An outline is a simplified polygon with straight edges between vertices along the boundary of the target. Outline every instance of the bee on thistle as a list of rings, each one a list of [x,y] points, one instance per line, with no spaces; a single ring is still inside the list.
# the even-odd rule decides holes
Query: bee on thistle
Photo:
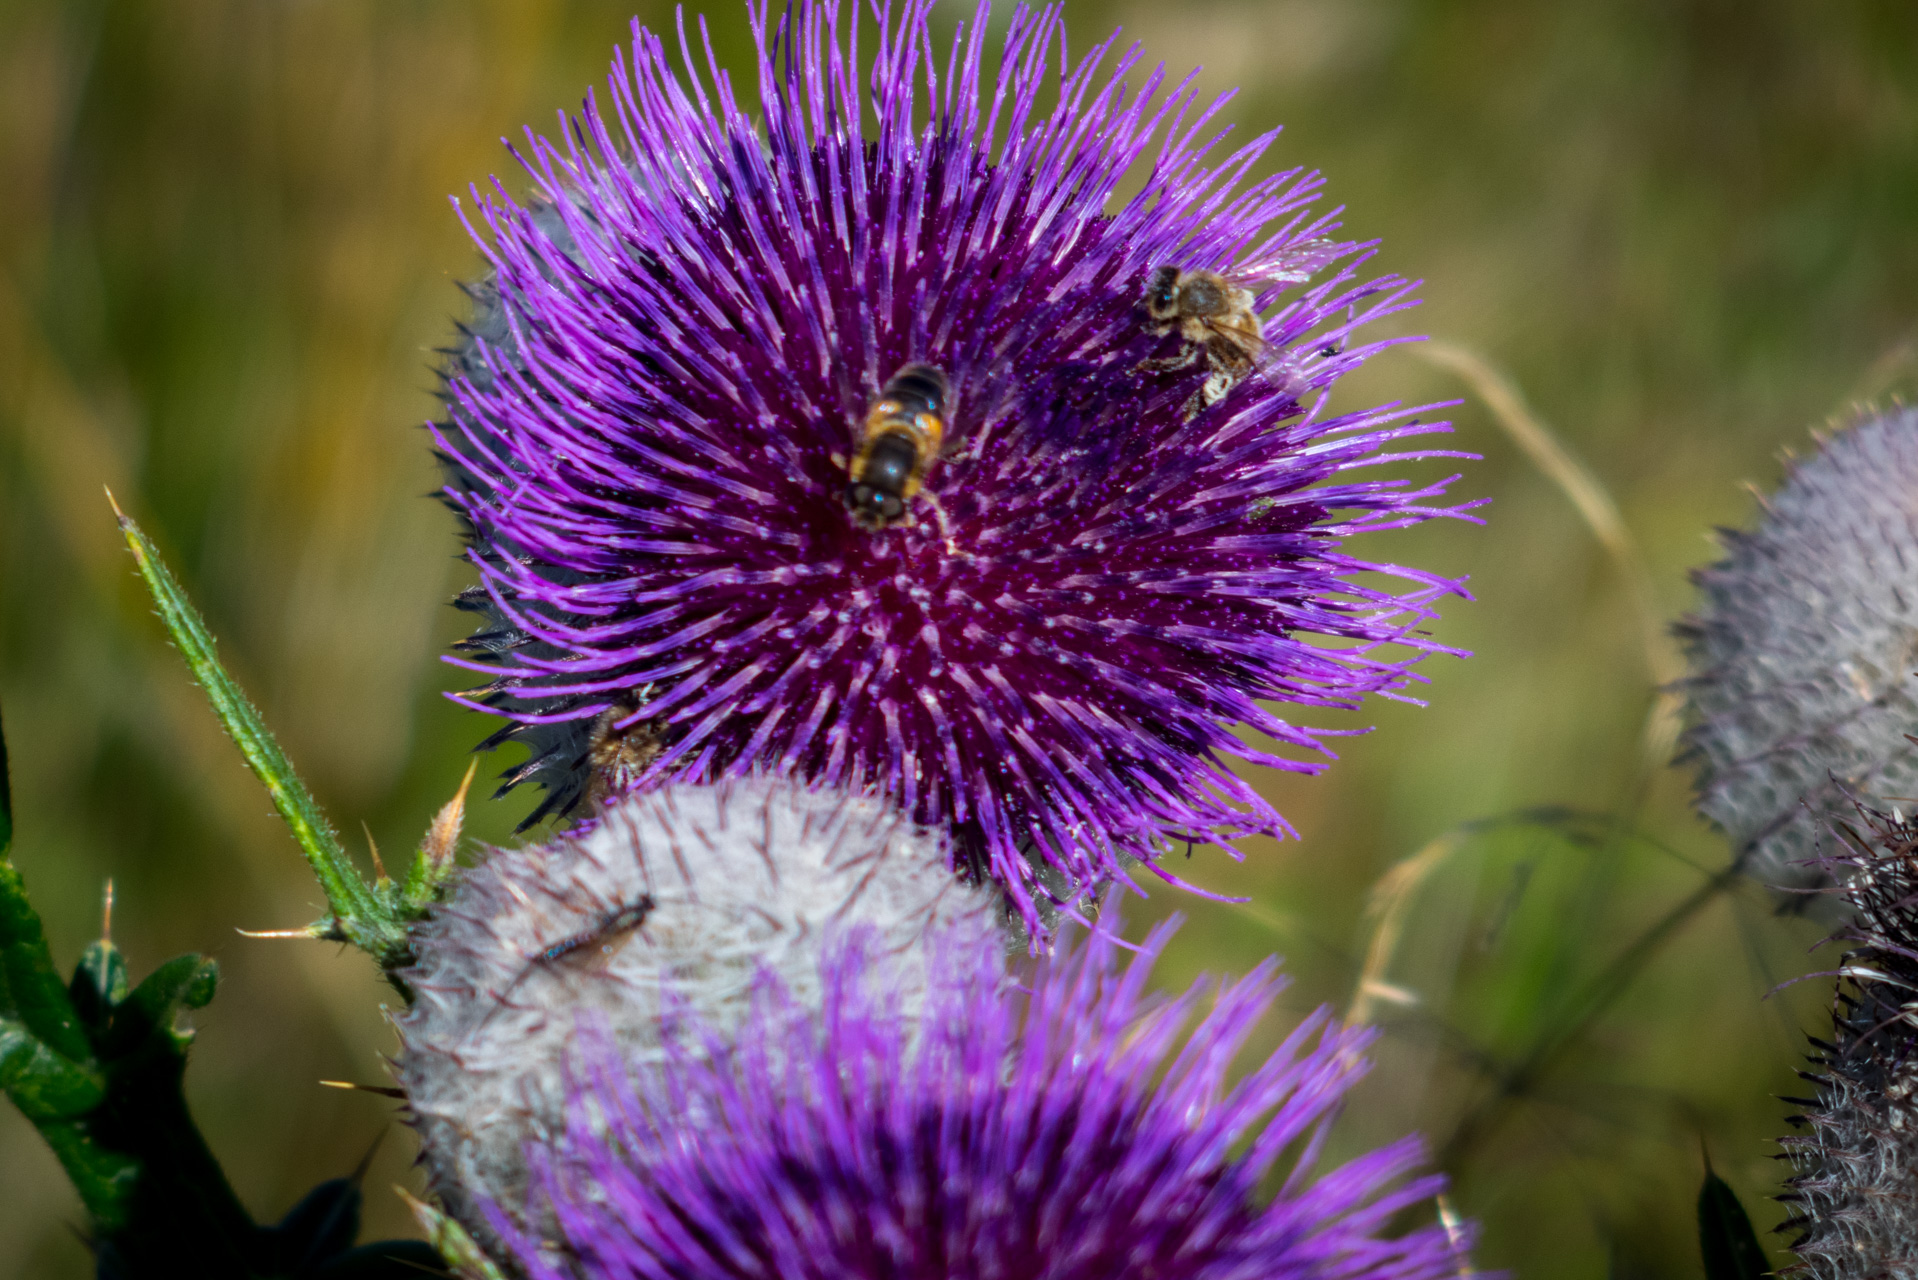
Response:
[[[1140,367],[1150,371],[1178,371],[1205,360],[1206,379],[1181,409],[1188,420],[1201,409],[1218,403],[1250,373],[1265,350],[1262,322],[1254,308],[1254,292],[1213,271],[1185,271],[1171,265],[1155,269],[1146,285],[1144,303],[1149,320],[1148,332],[1160,337],[1178,334],[1185,346],[1179,355],[1148,360]]]
[[[844,499],[855,520],[866,529],[879,530],[908,517],[908,504],[920,492],[929,469],[941,449],[945,428],[944,410],[951,394],[945,373],[933,365],[908,364],[890,379],[865,416],[860,442],[850,464]]]

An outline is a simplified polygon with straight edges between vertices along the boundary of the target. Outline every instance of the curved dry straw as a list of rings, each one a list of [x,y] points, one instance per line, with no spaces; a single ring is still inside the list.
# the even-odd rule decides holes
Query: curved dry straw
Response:
[[[1918,331],[1914,331],[1890,345],[1866,369],[1848,395],[1842,399],[1833,416],[1843,417],[1855,406],[1873,404],[1888,398],[1895,402],[1907,391],[1918,390]]]
[[[1468,385],[1498,425],[1527,458],[1569,500],[1612,563],[1625,586],[1633,608],[1643,663],[1656,694],[1641,736],[1641,773],[1646,775],[1669,760],[1677,736],[1682,699],[1673,688],[1684,668],[1655,604],[1649,570],[1608,489],[1530,409],[1514,380],[1496,365],[1466,346],[1434,339],[1409,348],[1435,366],[1454,374]],[[1379,1003],[1403,1003],[1404,991],[1384,979],[1404,927],[1406,917],[1423,881],[1462,844],[1472,825],[1441,835],[1387,871],[1373,886],[1366,911],[1373,928],[1347,1020],[1352,1026],[1370,1022]],[[1239,912],[1278,933],[1294,924],[1250,903],[1239,903]]]
[[[1346,1018],[1349,1027],[1370,1023],[1379,1003],[1402,1004],[1415,1002],[1418,996],[1384,978],[1396,952],[1411,907],[1426,879],[1474,834],[1475,826],[1462,826],[1440,835],[1410,856],[1395,864],[1375,882],[1368,899],[1366,915],[1373,923],[1365,959]]]
[[[1643,663],[1656,694],[1641,735],[1641,771],[1647,774],[1669,761],[1677,736],[1683,699],[1673,685],[1683,674],[1683,665],[1655,603],[1650,575],[1636,542],[1624,524],[1616,503],[1603,484],[1530,409],[1516,383],[1502,370],[1466,346],[1442,341],[1429,341],[1410,348],[1429,363],[1454,374],[1467,384],[1498,425],[1536,469],[1566,496],[1603,549],[1625,586],[1635,618]]]

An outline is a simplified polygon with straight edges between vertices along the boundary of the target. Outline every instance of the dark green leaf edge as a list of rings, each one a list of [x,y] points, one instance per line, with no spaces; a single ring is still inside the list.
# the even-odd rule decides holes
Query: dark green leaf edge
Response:
[[[1757,1280],[1771,1274],[1769,1260],[1757,1237],[1748,1215],[1732,1189],[1712,1171],[1708,1163],[1697,1207],[1700,1246],[1706,1280]]]

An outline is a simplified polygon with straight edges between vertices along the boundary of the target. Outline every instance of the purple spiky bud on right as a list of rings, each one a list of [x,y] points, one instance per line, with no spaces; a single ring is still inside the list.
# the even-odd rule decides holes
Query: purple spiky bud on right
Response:
[[[1851,813],[1852,796],[1883,810],[1918,792],[1918,751],[1906,735],[1918,730],[1918,418],[1918,410],[1907,408],[1869,416],[1820,441],[1816,453],[1794,463],[1784,484],[1767,499],[1756,529],[1722,532],[1727,557],[1693,575],[1703,597],[1699,610],[1676,629],[1690,657],[1688,757],[1698,763],[1697,806],[1728,834],[1743,868],[1768,884],[1803,887],[1822,883],[1826,874],[1811,862],[1823,827]]]

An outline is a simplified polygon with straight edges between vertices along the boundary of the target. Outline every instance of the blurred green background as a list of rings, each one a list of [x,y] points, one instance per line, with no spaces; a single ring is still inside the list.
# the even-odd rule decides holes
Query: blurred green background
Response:
[[[320,1078],[384,1082],[383,992],[363,958],[316,944],[239,939],[233,929],[295,926],[319,913],[318,891],[151,618],[99,490],[106,483],[152,531],[209,616],[229,660],[343,829],[403,850],[454,788],[484,724],[437,696],[459,680],[433,658],[461,628],[445,601],[465,580],[419,424],[432,413],[430,364],[478,262],[445,197],[509,166],[496,139],[575,105],[626,34],[627,0],[10,0],[0,11],[0,697],[13,754],[17,853],[64,964],[94,935],[105,878],[119,886],[113,931],[139,971],[187,949],[218,955],[226,981],[200,1025],[188,1090],[210,1140],[256,1215],[276,1218],[311,1182],[349,1169],[389,1125],[389,1102],[316,1086]],[[1819,1029],[1828,993],[1815,981],[1763,1001],[1774,983],[1816,967],[1814,926],[1777,917],[1749,887],[1708,897],[1642,954],[1631,948],[1724,861],[1723,843],[1689,814],[1681,772],[1640,768],[1654,675],[1633,590],[1559,489],[1529,465],[1475,397],[1454,412],[1460,445],[1483,453],[1458,493],[1492,497],[1484,530],[1445,524],[1373,542],[1371,554],[1470,575],[1478,603],[1451,605],[1438,634],[1477,656],[1428,662],[1430,708],[1374,707],[1344,723],[1380,725],[1321,779],[1271,782],[1303,840],[1196,862],[1196,880],[1253,898],[1244,908],[1159,892],[1132,916],[1191,915],[1163,971],[1168,984],[1286,953],[1295,1008],[1350,1000],[1378,931],[1367,897],[1391,867],[1424,848],[1371,974],[1380,1063],[1341,1123],[1342,1149],[1419,1127],[1443,1150],[1460,1211],[1486,1224],[1482,1263],[1534,1276],[1697,1276],[1692,1216],[1704,1145],[1765,1228],[1777,1222],[1775,1146],[1805,1029]],[[1609,4],[1412,0],[1069,4],[1078,48],[1120,23],[1177,69],[1202,62],[1208,88],[1245,85],[1228,118],[1289,126],[1275,159],[1325,169],[1352,233],[1385,240],[1378,266],[1428,280],[1410,329],[1469,347],[1502,368],[1618,502],[1659,620],[1689,607],[1685,569],[1713,556],[1706,529],[1750,517],[1746,483],[1775,484],[1779,454],[1856,401],[1912,389],[1918,322],[1918,8],[1907,1],[1653,0]],[[0,1108],[0,1275],[86,1275],[77,1202],[28,1125]],[[1351,381],[1347,401],[1467,396],[1457,376],[1401,349]],[[369,1177],[370,1233],[410,1231],[390,1184],[410,1181],[411,1137],[390,1131]],[[504,840],[531,795],[477,807],[471,833]],[[711,9],[734,67],[747,47],[735,8]],[[1558,805],[1550,821],[1460,824]]]

